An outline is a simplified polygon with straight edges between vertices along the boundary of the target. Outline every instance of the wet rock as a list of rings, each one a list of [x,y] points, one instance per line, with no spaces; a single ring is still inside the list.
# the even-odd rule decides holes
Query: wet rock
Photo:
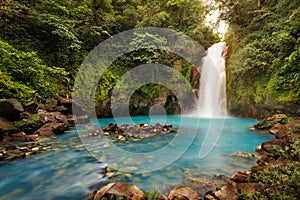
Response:
[[[18,133],[8,134],[4,136],[2,141],[3,143],[16,142],[24,142],[37,141],[39,139],[38,135],[34,134],[28,135],[27,136],[25,132],[20,132]]]
[[[118,127],[116,123],[110,123],[107,127],[102,130],[105,132],[116,132],[118,129]]]
[[[235,157],[246,158],[247,159],[256,157],[255,156],[255,155],[251,153],[243,152],[237,152],[232,155]]]
[[[20,115],[23,111],[24,113],[24,109],[20,102],[16,99],[15,98],[12,98],[8,99],[0,101],[0,117],[2,117],[7,119],[10,121],[16,121],[20,120]]]
[[[268,117],[264,119],[253,127],[257,128],[255,129],[263,130],[267,130],[274,126],[275,124],[280,123],[278,124],[283,124],[284,121],[287,117],[288,119],[288,116],[284,114],[276,114],[270,117]]]
[[[152,137],[158,134],[165,134],[177,132],[174,129],[170,128],[173,125],[165,125],[163,126],[159,124],[154,125],[144,124],[137,125],[133,126],[130,126],[126,124],[119,127],[116,123],[110,123],[109,125],[102,130],[104,135],[106,136],[115,137],[117,141],[124,141],[129,140],[133,141]],[[91,131],[95,133],[95,130]]]
[[[194,189],[201,195],[203,196],[209,191],[213,191],[217,189],[218,188],[220,188],[225,185],[227,181],[221,179],[217,180],[218,179],[213,179],[213,177],[210,178],[212,179],[200,178],[194,178],[190,177],[185,180],[185,184],[190,187]]]
[[[281,139],[287,136],[287,134],[288,128],[284,125],[278,123],[274,125],[269,131],[269,133],[275,135],[277,139]]]
[[[268,156],[264,155],[262,156],[260,156],[257,160],[257,164],[260,165],[264,165],[270,161]]]
[[[247,181],[250,177],[251,176],[251,172],[250,171],[242,172],[238,171],[240,172],[237,172],[229,179],[237,183],[242,183],[247,182]]]
[[[255,148],[255,152],[260,153],[258,154],[263,154],[266,152],[262,150],[262,146],[260,145]]]
[[[34,154],[35,154],[48,150],[52,148],[51,145],[42,145],[39,143],[30,143],[26,144],[15,144],[5,145],[0,148],[0,154],[2,154],[2,155],[0,159],[1,162],[0,163],[1,164],[11,161],[11,160],[22,159],[29,157]]]
[[[52,128],[50,124],[44,124],[43,126],[38,129],[35,133],[41,136],[42,136],[46,137],[55,135],[53,131],[52,132]]]
[[[54,134],[59,134],[63,133],[67,130],[69,130],[69,127],[67,123],[55,123],[51,125],[51,128]]]
[[[264,154],[275,154],[276,150],[275,151],[274,146],[278,146],[282,147],[284,146],[286,142],[282,139],[278,139],[274,140],[265,142],[262,143],[261,147],[262,151],[263,151],[267,152]]]
[[[208,194],[203,198],[206,199],[210,199],[233,200],[237,200],[238,198],[238,191],[236,187],[235,188],[235,183],[233,181],[229,181],[226,185],[219,190],[212,192]]]
[[[177,186],[176,188],[171,191],[170,192],[168,196],[169,199],[172,200],[199,200],[201,199],[197,192],[192,189],[193,188],[182,186]]]
[[[93,200],[104,199],[117,199],[122,198],[130,200],[145,200],[146,198],[146,196],[143,191],[136,186],[131,184],[127,184],[122,182],[118,182],[116,183],[111,183],[97,191],[95,195],[92,195],[95,193],[90,194],[89,197],[90,200],[95,199]]]

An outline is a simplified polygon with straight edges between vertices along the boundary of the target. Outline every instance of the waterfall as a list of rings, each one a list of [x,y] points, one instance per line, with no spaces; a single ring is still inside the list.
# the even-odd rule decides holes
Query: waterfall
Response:
[[[223,117],[227,115],[226,100],[226,82],[225,63],[225,59],[223,58],[223,54],[227,43],[221,42],[215,44],[208,48],[207,55],[203,58],[202,63],[200,70],[201,77],[200,80],[200,89],[198,107],[198,112],[200,117]]]

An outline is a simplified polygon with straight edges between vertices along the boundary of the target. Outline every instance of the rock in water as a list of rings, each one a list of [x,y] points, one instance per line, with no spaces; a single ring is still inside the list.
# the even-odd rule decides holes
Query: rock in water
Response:
[[[286,118],[288,118],[288,116],[284,114],[276,114],[272,116],[264,119],[260,122],[254,126],[257,129],[261,130],[265,130],[269,129],[273,126],[278,123],[283,123]]]
[[[91,200],[110,199],[120,199],[120,196],[122,199],[133,200],[145,200],[146,198],[146,196],[144,192],[136,186],[131,184],[127,184],[122,182],[118,182],[116,183],[112,183],[105,186],[96,192],[91,193],[88,197],[87,200]]]
[[[173,190],[169,192],[168,198],[171,200],[199,200],[201,199],[197,192],[192,189],[193,188],[182,186],[178,186]]]
[[[237,153],[233,154],[234,157],[238,157],[245,158],[250,159],[248,158],[253,158],[256,156],[254,154],[245,152],[235,152]]]

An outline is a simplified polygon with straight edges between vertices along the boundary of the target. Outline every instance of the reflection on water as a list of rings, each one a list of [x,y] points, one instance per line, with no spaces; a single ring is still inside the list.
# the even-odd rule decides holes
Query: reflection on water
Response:
[[[113,156],[102,150],[108,147],[105,144],[97,143],[91,145],[88,149],[92,149],[92,152],[88,152],[82,143],[75,129],[70,132],[48,141],[53,144],[54,149],[27,159],[12,162],[4,165],[0,165],[0,199],[6,200],[23,199],[84,199],[88,193],[110,182],[122,181],[135,184],[145,191],[159,191],[166,194],[166,192],[178,184],[186,184],[191,180],[201,177],[211,177],[216,174],[222,174],[230,177],[235,171],[248,169],[252,165],[256,164],[255,159],[247,160],[230,156],[237,151],[250,152],[254,153],[255,147],[264,141],[272,139],[272,136],[260,132],[250,131],[248,127],[258,122],[250,119],[229,118],[225,120],[225,124],[221,136],[211,153],[203,159],[199,159],[199,150],[208,126],[210,123],[210,119],[198,119],[190,117],[185,117],[185,124],[181,125],[182,120],[179,116],[168,116],[167,122],[178,128],[180,124],[185,136],[180,142],[184,145],[192,139],[192,143],[184,154],[177,160],[171,164],[166,162],[167,159],[154,160],[151,156],[145,157],[146,161],[133,158]],[[152,152],[158,150],[167,144],[171,144],[176,134],[163,135],[156,136],[148,140],[130,142],[116,143],[118,147],[130,152]],[[137,166],[145,164],[156,167],[158,161],[167,167],[152,172],[138,173],[128,173],[135,170],[132,166]],[[122,167],[127,167],[126,173],[115,172],[111,170],[111,177],[104,177],[106,165],[113,166],[115,162],[122,163]],[[133,117],[135,123],[154,123],[165,119],[151,116],[151,119],[147,117]],[[111,119],[102,119],[100,122],[102,128],[114,120]],[[118,123],[126,123],[126,118],[118,119]],[[197,134],[195,138],[192,133],[196,130]],[[176,143],[176,148],[180,148],[180,144]],[[95,126],[100,126],[96,122]]]

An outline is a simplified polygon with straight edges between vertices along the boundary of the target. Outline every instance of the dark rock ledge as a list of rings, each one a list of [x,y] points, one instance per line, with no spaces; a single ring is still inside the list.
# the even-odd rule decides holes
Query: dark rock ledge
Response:
[[[76,123],[88,123],[88,116],[84,115],[79,117],[72,115],[72,99],[60,99],[59,101],[55,100],[45,105],[34,105],[34,104],[24,107],[17,99],[12,98],[8,99],[0,100],[0,164],[2,164],[12,160],[29,157],[35,154],[51,149],[51,145],[44,144],[38,141],[63,133],[68,130]]]
[[[109,137],[114,141],[136,141],[144,139],[150,138],[157,135],[164,135],[170,133],[174,133],[178,132],[176,130],[172,128],[172,124],[168,124],[162,125],[158,123],[154,125],[145,124],[133,125],[129,125],[125,124],[120,126],[113,122],[108,125],[108,126],[101,130],[94,128],[89,125],[85,128],[88,133],[88,136],[97,136],[101,134],[105,136]]]

